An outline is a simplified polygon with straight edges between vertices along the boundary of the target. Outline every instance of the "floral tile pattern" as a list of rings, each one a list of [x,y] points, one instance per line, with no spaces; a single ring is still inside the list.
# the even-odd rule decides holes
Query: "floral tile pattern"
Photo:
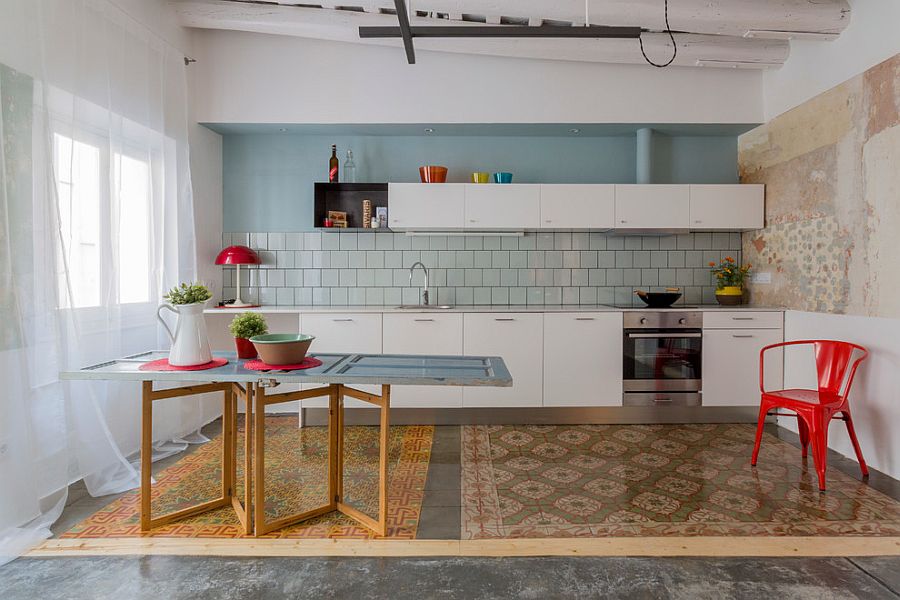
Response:
[[[266,417],[266,511],[269,521],[327,503],[327,427],[298,428],[296,417]],[[388,537],[415,539],[422,504],[433,436],[433,426],[396,426],[390,428],[388,488]],[[143,533],[139,526],[140,495],[136,489],[114,501],[61,536],[65,538],[101,538],[147,536],[206,538],[244,538],[237,517],[230,508],[218,509]],[[221,435],[212,440],[159,474],[153,487],[153,513],[157,516],[220,496]],[[370,515],[377,515],[378,427],[345,427],[344,493],[347,501]],[[331,513],[269,533],[263,537],[288,538],[374,538],[375,533],[343,514]],[[239,431],[237,496],[243,498],[243,427]]]
[[[798,449],[766,433],[757,469],[749,466],[756,426],[732,424],[691,424],[687,425],[465,426],[462,435],[462,538],[536,537],[758,535],[762,536],[869,535],[900,535],[900,503],[834,469],[828,471],[828,492],[820,495],[811,461],[804,466]]]

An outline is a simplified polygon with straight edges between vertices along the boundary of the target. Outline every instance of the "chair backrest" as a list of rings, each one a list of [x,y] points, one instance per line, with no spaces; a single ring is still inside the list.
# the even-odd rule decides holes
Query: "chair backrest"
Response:
[[[811,340],[807,342],[813,344],[816,362],[818,386],[820,393],[834,394],[844,397],[848,394],[857,368],[862,361],[867,358],[868,352],[864,347],[847,342],[831,340]]]

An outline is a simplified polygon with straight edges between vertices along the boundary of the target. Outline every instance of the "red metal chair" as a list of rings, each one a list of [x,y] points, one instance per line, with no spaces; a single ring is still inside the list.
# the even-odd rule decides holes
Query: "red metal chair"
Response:
[[[867,348],[847,342],[828,340],[799,340],[774,344],[764,347],[760,352],[760,377],[761,403],[754,449],[750,465],[756,466],[766,417],[774,409],[788,409],[794,413],[771,413],[780,416],[795,416],[798,420],[798,427],[803,457],[807,457],[807,447],[811,444],[820,490],[825,491],[828,427],[832,419],[840,419],[845,422],[864,478],[869,474],[854,429],[848,403],[848,396],[852,382],[859,364],[868,357]],[[774,391],[765,391],[764,378],[765,353],[771,349],[806,345],[813,346],[817,370],[818,389],[789,389]]]

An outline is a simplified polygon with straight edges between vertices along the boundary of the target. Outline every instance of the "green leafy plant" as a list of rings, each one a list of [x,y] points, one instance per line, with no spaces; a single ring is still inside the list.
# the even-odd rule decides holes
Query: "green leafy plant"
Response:
[[[163,298],[171,304],[176,305],[184,305],[204,302],[210,299],[212,295],[208,288],[200,283],[183,283],[171,289]]]
[[[730,286],[742,287],[745,280],[752,268],[751,264],[747,264],[742,266],[738,265],[731,256],[726,257],[717,264],[714,262],[708,262],[712,272],[716,277],[717,281],[717,290]]]
[[[252,312],[245,312],[236,316],[229,325],[229,330],[235,338],[239,338],[248,339],[254,336],[268,333],[268,327],[265,319],[261,314]]]

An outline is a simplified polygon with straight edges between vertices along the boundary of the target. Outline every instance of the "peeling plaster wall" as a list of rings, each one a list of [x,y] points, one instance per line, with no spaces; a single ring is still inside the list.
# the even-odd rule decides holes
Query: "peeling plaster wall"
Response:
[[[739,163],[741,182],[766,184],[766,229],[744,234],[743,247],[745,260],[754,264],[758,271],[772,272],[772,284],[750,284],[753,303],[782,306],[803,311],[900,318],[900,121],[900,53],[739,137]]]

